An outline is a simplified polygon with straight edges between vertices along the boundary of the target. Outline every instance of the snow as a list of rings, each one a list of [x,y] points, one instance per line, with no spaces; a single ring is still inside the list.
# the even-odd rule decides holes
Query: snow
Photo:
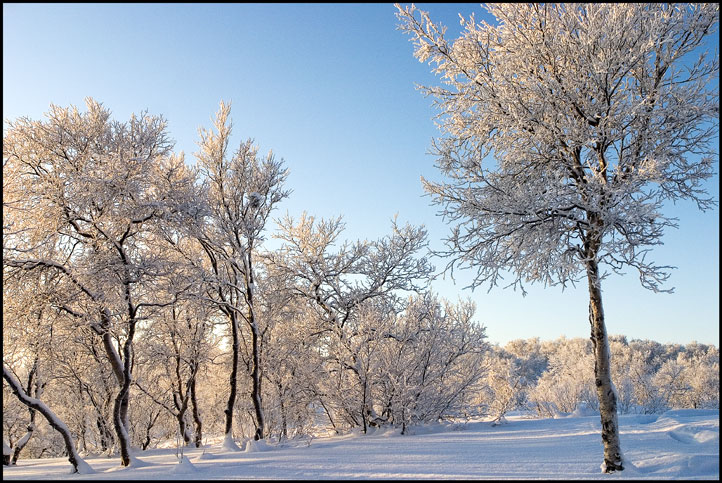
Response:
[[[311,443],[296,441],[280,444],[265,442],[266,451],[229,452],[222,449],[223,437],[218,437],[216,444],[198,448],[186,448],[180,462],[173,448],[157,449],[134,453],[145,463],[122,469],[117,458],[97,457],[86,460],[96,472],[91,475],[70,475],[67,458],[33,460],[21,459],[16,467],[4,467],[3,479],[181,479],[537,479],[597,479],[601,477],[613,479],[719,479],[719,410],[689,410],[669,411],[659,415],[619,415],[621,441],[627,469],[620,474],[601,475],[602,447],[599,416],[571,415],[555,419],[531,419],[518,413],[508,414],[506,424],[494,425],[489,421],[474,421],[467,423],[420,426],[403,436],[392,430],[380,429],[366,435],[356,433],[313,439]]]
[[[221,445],[221,450],[229,452],[240,452],[241,450],[236,444],[231,434],[226,434]]]
[[[195,473],[197,470],[194,464],[190,462],[187,456],[182,456],[181,459],[174,468],[170,470],[170,474],[184,474]]]
[[[244,451],[247,453],[268,451],[273,448],[267,444],[266,441],[262,440],[257,441],[252,439],[250,439],[246,444]]]

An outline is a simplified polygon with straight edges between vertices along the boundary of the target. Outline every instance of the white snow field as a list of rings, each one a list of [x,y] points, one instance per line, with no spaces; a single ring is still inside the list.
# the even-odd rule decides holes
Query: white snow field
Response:
[[[231,452],[222,448],[222,439],[204,448],[184,449],[184,459],[179,463],[175,448],[138,451],[130,467],[120,468],[118,457],[90,457],[85,459],[96,472],[84,475],[71,475],[68,459],[19,460],[17,467],[3,467],[3,480],[34,479],[129,479],[148,480],[189,479],[196,480],[219,479],[605,479],[719,479],[719,410],[686,410],[669,411],[659,415],[620,415],[621,438],[627,469],[621,474],[604,475],[601,471],[602,449],[599,415],[572,415],[555,419],[528,419],[518,415],[508,417],[508,423],[496,426],[483,421],[416,428],[412,434],[402,436],[390,430],[365,435],[357,434],[291,442],[280,445],[252,445],[251,451]]]

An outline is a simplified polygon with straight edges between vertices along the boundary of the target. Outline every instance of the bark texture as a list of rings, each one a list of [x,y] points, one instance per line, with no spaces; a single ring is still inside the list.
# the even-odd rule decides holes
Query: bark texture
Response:
[[[602,467],[605,474],[624,470],[619,435],[616,395],[611,376],[610,353],[602,304],[602,297],[597,262],[593,259],[586,263],[590,296],[589,317],[595,364],[595,385],[599,402],[602,437],[604,452],[604,461]]]

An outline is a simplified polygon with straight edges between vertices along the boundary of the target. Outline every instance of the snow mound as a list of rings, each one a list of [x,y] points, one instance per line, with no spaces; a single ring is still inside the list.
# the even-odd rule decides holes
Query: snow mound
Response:
[[[720,433],[708,430],[697,430],[692,427],[683,427],[679,429],[669,431],[668,434],[671,438],[685,444],[702,444],[710,442],[718,442]]]
[[[181,460],[178,463],[170,472],[171,473],[176,474],[180,473],[184,474],[197,472],[198,470],[190,461],[186,456],[182,456]]]
[[[132,455],[130,457],[130,463],[128,467],[137,468],[150,466],[154,466],[152,464],[138,458]]]
[[[261,452],[268,451],[272,449],[264,440],[250,440],[246,443],[245,450],[246,453]]]
[[[130,457],[130,462],[127,467],[122,465],[114,466],[104,471],[105,472],[112,472],[121,471],[126,472],[140,468],[152,466],[157,466],[156,464],[147,462],[136,457],[131,454]]]
[[[468,425],[462,423],[444,422],[438,422],[436,423],[431,423],[415,425],[406,428],[406,435],[423,435],[443,433],[453,431],[464,431]]]
[[[653,423],[657,421],[660,415],[650,414],[641,414],[630,417],[630,422],[636,424],[649,424]]]
[[[218,455],[211,453],[207,451],[203,451],[202,453],[195,458],[195,461],[199,461],[210,460],[218,458]]]
[[[582,417],[595,416],[599,415],[599,410],[590,407],[585,403],[581,403],[577,405],[574,411],[566,417]]]
[[[230,434],[225,437],[221,446],[221,449],[224,451],[236,452],[240,452],[241,450],[236,444],[231,435]]]
[[[75,473],[75,468],[71,468],[71,474],[92,474],[96,473],[94,469],[86,462],[82,459],[77,460],[77,473]]]
[[[676,419],[681,418],[687,419],[690,418],[696,418],[710,416],[719,416],[719,409],[673,409],[665,412],[660,416],[662,416]]]

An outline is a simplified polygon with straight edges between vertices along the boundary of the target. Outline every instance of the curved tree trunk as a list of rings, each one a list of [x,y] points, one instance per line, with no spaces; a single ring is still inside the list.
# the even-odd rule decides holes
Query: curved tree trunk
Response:
[[[130,466],[130,439],[128,431],[123,420],[123,406],[128,397],[130,386],[130,377],[128,377],[122,386],[114,401],[113,418],[114,427],[120,448],[121,458],[121,466]]]
[[[28,409],[29,411],[30,421],[27,427],[27,432],[14,446],[11,459],[9,463],[11,465],[16,465],[21,451],[25,447],[32,436],[36,428],[35,424],[36,410],[29,406]],[[26,394],[37,399],[40,397],[40,389],[41,385],[35,381],[38,369],[39,358],[35,356],[32,368],[29,373],[26,391]],[[35,388],[35,392],[33,394],[33,388]]]
[[[587,272],[590,296],[589,313],[589,319],[591,327],[591,339],[593,346],[595,365],[595,384],[600,408],[602,437],[604,452],[603,472],[608,473],[624,470],[619,436],[619,432],[616,396],[611,376],[610,353],[602,304],[601,284],[599,278],[598,265],[595,254],[587,262]]]
[[[74,473],[81,473],[85,474],[93,472],[92,468],[79,456],[69,429],[57,416],[56,414],[41,401],[27,395],[22,387],[15,377],[3,366],[3,377],[8,383],[12,391],[23,404],[41,413],[46,419],[51,427],[60,433],[64,441],[69,461],[72,465],[74,469]]]

